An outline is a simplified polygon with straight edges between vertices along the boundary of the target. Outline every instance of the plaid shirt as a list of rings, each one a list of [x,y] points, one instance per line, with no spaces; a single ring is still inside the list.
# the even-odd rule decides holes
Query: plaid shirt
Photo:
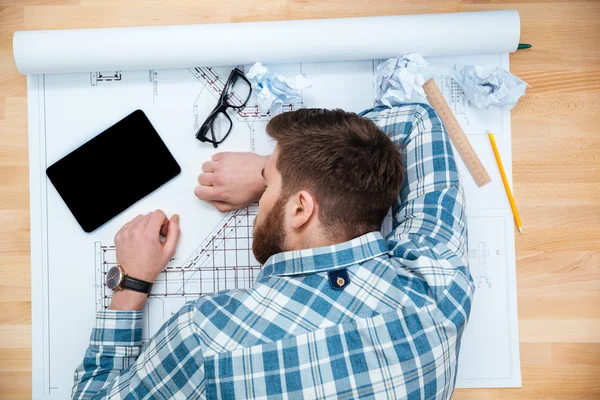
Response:
[[[461,337],[469,315],[474,288],[467,263],[464,197],[448,136],[436,112],[426,105],[414,104],[391,108],[375,108],[361,113],[383,129],[402,150],[406,169],[405,184],[393,208],[393,230],[385,239],[376,231],[337,245],[276,254],[268,259],[251,290],[231,290],[203,296],[188,303],[157,332],[146,347],[142,348],[142,311],[104,311],[99,313],[84,360],[75,373],[74,398],[149,399],[191,398],[295,399],[314,398],[373,398],[448,399],[454,390]]]

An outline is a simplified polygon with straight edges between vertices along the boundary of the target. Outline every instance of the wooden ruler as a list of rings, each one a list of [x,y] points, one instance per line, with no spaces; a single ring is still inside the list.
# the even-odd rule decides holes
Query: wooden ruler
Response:
[[[442,120],[451,139],[457,150],[477,184],[480,187],[491,181],[490,177],[470,143],[470,142],[455,117],[434,80],[430,78],[423,86],[425,93],[430,104],[436,111]]]

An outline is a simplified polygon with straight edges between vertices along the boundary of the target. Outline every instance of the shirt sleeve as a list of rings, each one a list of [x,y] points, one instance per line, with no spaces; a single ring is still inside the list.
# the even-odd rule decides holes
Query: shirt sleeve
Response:
[[[204,390],[204,377],[203,358],[194,320],[192,303],[188,303],[158,330],[146,347],[142,347],[142,311],[121,311],[109,310],[99,312],[83,362],[76,368],[72,393],[72,399],[121,399],[135,393],[135,398],[169,399],[175,397],[198,397]]]
[[[447,297],[447,291],[453,283],[457,283],[456,274],[463,275],[460,284],[463,294],[470,294],[472,281],[468,269],[468,259],[466,250],[467,234],[464,193],[459,177],[449,137],[443,124],[434,109],[424,104],[410,104],[391,108],[380,107],[365,111],[361,115],[374,121],[391,139],[400,148],[405,168],[404,185],[392,207],[393,229],[386,239],[392,255],[399,260],[404,270],[427,283],[429,295],[439,301],[441,297]]]

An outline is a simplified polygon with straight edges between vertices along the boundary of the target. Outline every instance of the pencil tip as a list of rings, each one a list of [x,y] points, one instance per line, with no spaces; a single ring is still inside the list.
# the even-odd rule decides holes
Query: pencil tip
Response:
[[[523,228],[522,227],[518,227],[519,232],[522,234],[523,234]]]

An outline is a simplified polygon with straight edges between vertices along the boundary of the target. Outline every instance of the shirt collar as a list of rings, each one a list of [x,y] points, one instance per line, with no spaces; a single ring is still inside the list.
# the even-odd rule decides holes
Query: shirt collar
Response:
[[[279,253],[272,256],[267,260],[257,278],[257,282],[272,275],[285,276],[318,272],[343,268],[355,264],[360,263],[386,253],[389,249],[380,232],[375,231],[363,235],[349,241],[334,245]]]

